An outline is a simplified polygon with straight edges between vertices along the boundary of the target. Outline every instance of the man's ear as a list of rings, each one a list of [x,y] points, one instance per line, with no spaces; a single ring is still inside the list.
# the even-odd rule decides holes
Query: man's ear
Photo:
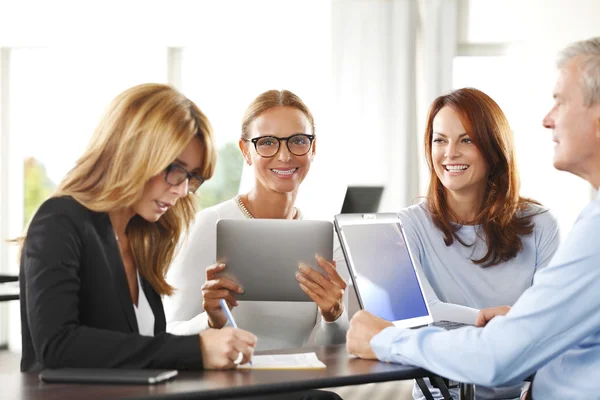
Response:
[[[594,126],[596,139],[600,139],[600,102],[598,102],[598,103],[592,106],[593,117],[595,120]]]
[[[248,165],[252,165],[252,162],[249,150],[248,142],[245,141],[241,139],[238,142],[238,146],[242,154],[245,161]]]

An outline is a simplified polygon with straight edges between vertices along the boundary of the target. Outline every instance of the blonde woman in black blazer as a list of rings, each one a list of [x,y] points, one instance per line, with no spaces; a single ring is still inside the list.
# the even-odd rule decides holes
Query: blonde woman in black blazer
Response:
[[[236,329],[208,330],[193,336],[177,336],[166,333],[161,297],[173,292],[164,277],[175,251],[177,240],[187,229],[195,213],[193,193],[213,174],[215,159],[214,139],[208,120],[195,104],[169,86],[156,84],[145,84],[126,90],[113,101],[95,132],[84,154],[60,184],[56,193],[38,209],[22,242],[20,277],[22,333],[22,371],[35,371],[45,368],[77,367],[168,368],[184,369],[233,368],[240,352],[244,363],[251,358],[256,339],[251,333]],[[146,327],[141,335],[140,322]]]

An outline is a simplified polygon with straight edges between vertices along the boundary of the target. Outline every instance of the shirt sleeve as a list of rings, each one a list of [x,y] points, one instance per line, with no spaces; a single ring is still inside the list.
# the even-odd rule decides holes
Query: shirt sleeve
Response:
[[[403,225],[409,247],[412,253],[416,271],[421,284],[428,307],[434,321],[439,321],[444,320],[464,323],[467,324],[474,324],[479,310],[474,308],[443,302],[438,297],[429,282],[424,272],[421,262],[420,251],[421,247],[417,238],[417,234],[408,223]]]
[[[168,332],[178,335],[185,335],[196,334],[209,328],[207,316],[202,307],[202,286],[205,281],[205,269],[216,262],[216,222],[218,218],[218,214],[212,210],[199,212],[190,230],[189,236],[181,241],[179,250],[167,274],[167,282],[175,288],[174,294],[170,296],[165,296],[163,300]]]
[[[597,294],[600,289],[600,252],[597,245],[598,226],[600,226],[600,211],[587,218],[578,220],[564,244],[558,251],[548,266],[535,275],[534,285],[524,292],[507,315],[494,318],[485,328],[470,327],[449,331],[431,327],[415,330],[403,330],[392,327],[387,328],[371,339],[371,345],[379,360],[411,364],[416,365],[453,380],[491,386],[507,384],[516,384],[550,361],[597,331],[600,324],[600,298]]]

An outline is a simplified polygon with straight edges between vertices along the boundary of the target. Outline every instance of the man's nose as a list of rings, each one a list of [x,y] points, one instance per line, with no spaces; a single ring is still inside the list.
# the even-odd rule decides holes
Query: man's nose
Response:
[[[550,129],[554,129],[554,121],[551,115],[551,112],[549,112],[543,119],[542,123],[544,127]]]

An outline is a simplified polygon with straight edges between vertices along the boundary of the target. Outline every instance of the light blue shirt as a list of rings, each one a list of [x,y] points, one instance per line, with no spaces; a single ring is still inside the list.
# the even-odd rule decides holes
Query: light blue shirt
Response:
[[[474,324],[479,309],[503,305],[512,306],[527,288],[532,285],[534,274],[547,266],[559,246],[559,231],[556,219],[549,211],[532,203],[521,215],[532,215],[533,233],[520,237],[523,249],[513,258],[494,266],[485,268],[471,261],[483,257],[487,250],[483,232],[479,225],[467,225],[459,227],[457,234],[469,246],[465,246],[455,239],[451,246],[446,246],[443,233],[434,223],[426,205],[426,201],[402,210],[398,213],[402,221],[407,240],[415,259],[415,265],[425,292],[429,309],[435,321],[446,320]],[[521,391],[521,384],[509,387],[495,388],[476,387],[476,400],[519,398]],[[424,395],[416,384],[412,393],[415,399],[423,399]],[[440,391],[428,385],[434,398],[443,398]]]
[[[371,340],[371,345],[379,360],[416,365],[453,380],[491,386],[517,384],[537,371],[532,387],[534,399],[585,399],[600,398],[600,199],[596,199],[583,210],[564,243],[560,247],[548,266],[535,274],[533,286],[524,292],[507,315],[494,318],[485,328],[468,327],[452,331],[431,327],[415,330],[386,328]]]

